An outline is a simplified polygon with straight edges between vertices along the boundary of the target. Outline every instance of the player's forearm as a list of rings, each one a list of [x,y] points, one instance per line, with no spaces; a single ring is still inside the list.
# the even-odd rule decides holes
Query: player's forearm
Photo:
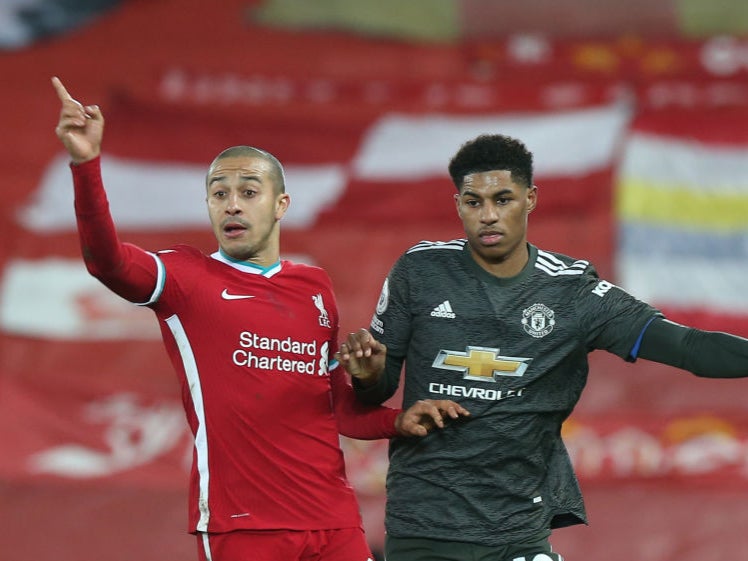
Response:
[[[100,158],[83,163],[71,165],[74,185],[76,218],[81,249],[86,267],[89,272],[116,293],[128,300],[140,303],[148,300],[155,286],[157,274],[155,262],[152,256],[140,248],[129,244],[122,244],[118,238],[109,207],[100,172]]]
[[[101,177],[100,157],[86,162],[70,165],[73,175],[76,218],[81,249],[87,269],[94,276],[104,276],[121,267],[123,260],[121,248],[111,216],[108,202]]]
[[[342,369],[338,368],[331,373],[334,412],[338,426],[339,433],[347,437],[366,440],[395,437],[398,433],[396,427],[397,418],[401,410],[375,405],[367,405],[358,400]]]
[[[717,378],[731,378],[748,377],[748,339],[720,332],[708,332],[684,326],[661,319],[657,319],[645,330],[639,355],[640,357],[684,369],[700,377]]]
[[[392,438],[398,435],[396,426],[397,418],[402,410],[379,406],[368,406],[358,403],[358,410],[347,415],[337,416],[339,433],[347,437],[362,440],[371,440]]]

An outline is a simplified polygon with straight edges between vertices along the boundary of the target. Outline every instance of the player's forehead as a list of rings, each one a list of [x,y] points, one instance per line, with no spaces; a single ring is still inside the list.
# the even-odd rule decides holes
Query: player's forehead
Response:
[[[242,175],[263,176],[272,173],[272,164],[263,157],[246,155],[247,156],[233,156],[221,158],[214,161],[209,168],[208,175],[209,178],[231,174],[235,175],[239,174]]]
[[[511,189],[514,190],[522,187],[513,180],[511,171],[507,170],[492,170],[490,171],[472,173],[465,176],[462,183],[462,191],[466,191],[484,193],[488,193],[501,190]]]

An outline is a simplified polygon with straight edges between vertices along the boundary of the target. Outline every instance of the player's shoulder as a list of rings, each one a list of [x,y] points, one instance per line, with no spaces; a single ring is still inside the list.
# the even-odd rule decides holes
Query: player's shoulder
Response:
[[[536,248],[536,253],[534,266],[537,272],[545,276],[551,277],[568,278],[577,278],[591,274],[596,275],[593,265],[587,260],[573,257],[560,253]]]
[[[163,249],[161,249],[155,252],[156,256],[162,259],[173,260],[203,260],[207,259],[207,256],[195,247],[184,244],[179,244]]]
[[[301,275],[318,276],[326,276],[327,274],[325,270],[321,267],[313,264],[287,259],[282,259],[281,263],[283,270],[287,272]]]
[[[330,277],[326,270],[319,266],[312,264],[284,259],[281,262],[282,270],[285,275],[297,277],[308,280],[310,282],[317,282],[327,285],[331,285]]]

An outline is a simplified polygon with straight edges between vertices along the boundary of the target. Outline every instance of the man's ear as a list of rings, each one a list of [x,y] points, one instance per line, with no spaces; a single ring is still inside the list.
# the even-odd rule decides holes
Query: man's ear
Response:
[[[527,208],[527,212],[528,214],[536,208],[538,200],[538,189],[536,185],[533,185],[528,188],[527,197],[528,201]]]
[[[286,193],[283,193],[278,196],[276,203],[276,211],[275,216],[276,222],[280,220],[288,209],[290,205],[290,195]]]

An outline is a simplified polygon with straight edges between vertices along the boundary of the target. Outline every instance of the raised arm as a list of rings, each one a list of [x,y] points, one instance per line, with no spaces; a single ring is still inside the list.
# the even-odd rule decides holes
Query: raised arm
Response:
[[[87,270],[114,292],[135,303],[148,303],[157,284],[157,264],[154,258],[142,249],[119,241],[109,210],[109,206],[100,172],[100,159],[104,125],[104,119],[101,111],[97,105],[84,105],[72,98],[58,77],[52,77],[52,83],[61,104],[60,117],[54,131],[71,157],[75,200],[75,210],[81,250]]]

